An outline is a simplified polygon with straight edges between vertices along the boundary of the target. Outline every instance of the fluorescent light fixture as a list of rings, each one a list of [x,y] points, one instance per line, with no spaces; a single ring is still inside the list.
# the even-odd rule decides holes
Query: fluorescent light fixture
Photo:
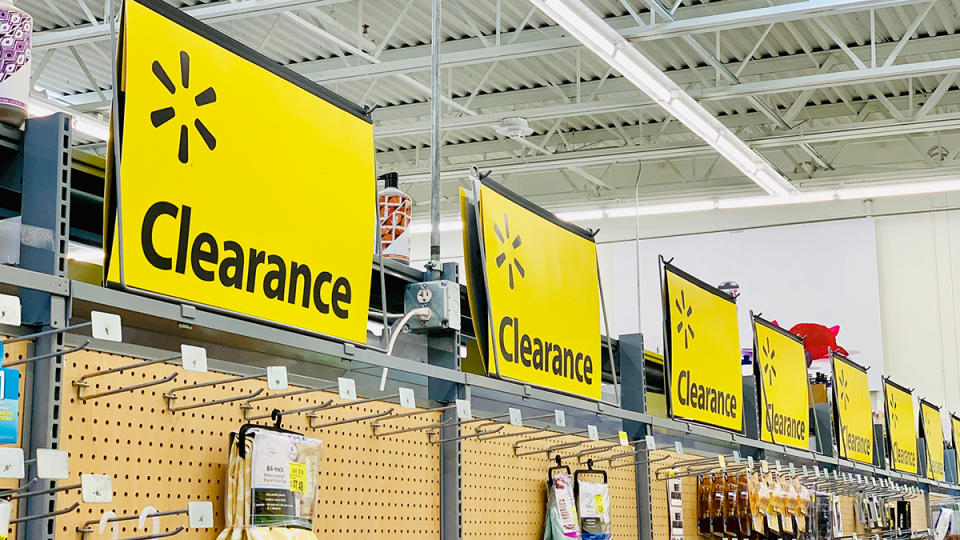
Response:
[[[462,221],[456,220],[441,221],[439,224],[439,231],[444,232],[459,231],[463,229]],[[410,228],[411,234],[423,234],[431,232],[431,225],[428,221],[427,223],[419,223],[413,224]]]
[[[771,167],[762,174],[758,174],[763,158],[724,127],[713,115],[686,93],[642,53],[580,0],[531,0],[532,3],[641,90],[655,100],[665,110],[713,147],[743,173],[771,195],[780,195],[798,191],[789,181]]]
[[[86,115],[74,112],[65,107],[31,97],[28,102],[27,107],[28,114],[32,117],[42,117],[51,115],[60,112],[70,115],[72,118],[72,127],[78,132],[98,140],[107,141],[109,137],[109,126],[107,122],[90,117]]]
[[[718,199],[717,203],[717,208],[722,209],[738,209],[786,205],[832,201],[836,198],[835,191],[822,191],[809,192],[780,196],[759,196]]]
[[[960,180],[945,180],[939,181],[899,184],[879,185],[859,187],[841,188],[836,191],[838,199],[843,200],[888,197],[893,196],[916,195],[960,190]]]
[[[602,219],[604,215],[603,209],[595,209],[593,210],[573,211],[567,212],[563,212],[555,214],[557,218],[566,221],[581,221]]]
[[[586,46],[608,61],[613,57],[616,48],[614,42],[603,34],[602,30],[596,25],[579,23],[593,14],[580,2],[569,2],[565,0],[533,0],[541,10],[546,12]]]
[[[696,201],[686,201],[682,202],[640,206],[639,208],[635,207],[629,207],[611,208],[604,211],[607,217],[612,218],[643,216],[683,213],[713,210],[716,206],[716,201],[712,200],[698,200]]]

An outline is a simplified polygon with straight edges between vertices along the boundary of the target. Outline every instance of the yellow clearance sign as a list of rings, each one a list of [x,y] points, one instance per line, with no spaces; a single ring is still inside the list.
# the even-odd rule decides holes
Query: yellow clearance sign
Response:
[[[953,414],[950,415],[951,420],[952,436],[954,448],[960,451],[960,418]],[[957,478],[960,478],[960,460],[957,460]]]
[[[664,264],[663,271],[665,330],[664,336],[670,385],[669,405],[673,416],[737,431],[743,431],[741,358],[735,300],[724,292],[710,286],[669,264]]]
[[[885,405],[887,429],[890,446],[891,468],[897,471],[918,474],[917,434],[914,419],[913,394],[905,388],[885,378],[884,383]]]
[[[794,335],[759,317],[753,316],[754,338],[754,356],[760,390],[759,394],[761,417],[761,440],[809,450],[809,390],[805,356],[802,341]]]
[[[865,369],[840,355],[833,354],[832,362],[834,378],[834,398],[838,435],[838,445],[840,457],[866,463],[873,463],[873,430],[872,411],[867,374]]]
[[[937,481],[945,481],[945,474],[943,432],[940,412],[939,408],[921,399],[920,404],[920,414],[927,451],[927,478]]]
[[[374,212],[375,171],[372,124],[361,109],[157,0],[127,0],[124,7],[121,54],[122,118],[119,221],[111,215],[106,234],[113,237],[106,281],[351,340],[365,341],[375,229]],[[115,230],[122,228],[123,252]]]
[[[492,181],[484,180],[479,189],[480,228],[490,315],[490,339],[487,353],[488,371],[503,377],[598,400],[601,396],[601,326],[599,296],[599,279],[595,244],[588,232],[559,220]]]

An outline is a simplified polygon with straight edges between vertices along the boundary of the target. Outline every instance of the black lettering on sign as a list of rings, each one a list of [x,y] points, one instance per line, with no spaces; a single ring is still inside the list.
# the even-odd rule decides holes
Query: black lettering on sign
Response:
[[[329,270],[315,273],[308,265],[291,262],[288,282],[287,263],[283,256],[251,247],[246,250],[239,242],[228,240],[220,244],[214,235],[208,232],[191,233],[192,208],[185,205],[181,207],[165,200],[150,205],[144,216],[141,227],[141,250],[147,261],[158,270],[171,271],[187,276],[188,262],[194,278],[207,282],[218,282],[222,286],[261,295],[266,298],[285,301],[309,310],[311,302],[320,313],[327,314],[332,310],[336,318],[347,319],[352,298],[352,285],[346,277],[333,275]],[[176,254],[161,254],[156,247],[156,224],[164,216],[178,221]],[[318,276],[312,281],[312,275]]]
[[[736,395],[727,393],[693,381],[689,370],[682,370],[678,375],[677,399],[681,405],[688,406],[715,414],[719,414],[734,419],[739,416],[739,407]]]
[[[515,362],[534,370],[542,371],[590,385],[593,381],[593,362],[590,356],[539,337],[534,337],[522,332],[519,318],[506,316],[501,319],[498,329],[498,345],[500,356],[505,362]]]

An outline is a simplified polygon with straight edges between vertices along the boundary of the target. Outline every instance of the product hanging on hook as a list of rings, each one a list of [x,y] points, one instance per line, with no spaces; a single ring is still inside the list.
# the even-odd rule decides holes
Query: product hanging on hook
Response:
[[[573,480],[569,467],[563,465],[559,454],[556,458],[557,465],[548,470],[547,490],[548,494],[545,516],[543,540],[560,540],[572,538],[581,538],[580,523],[578,517],[573,488]]]
[[[593,469],[593,460],[587,460],[588,468],[576,471],[574,478],[575,492],[580,519],[583,540],[609,540],[612,536],[612,527],[610,513],[610,497],[607,472],[603,470]]]

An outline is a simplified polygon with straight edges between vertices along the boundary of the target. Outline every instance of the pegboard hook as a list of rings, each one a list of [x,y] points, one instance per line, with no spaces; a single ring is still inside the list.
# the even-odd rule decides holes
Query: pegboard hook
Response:
[[[379,413],[331,422],[320,424],[314,424],[314,420],[317,416],[313,414],[309,415],[308,424],[311,429],[318,429],[362,421],[381,418],[391,415],[395,409],[394,407],[389,408],[389,409]]]
[[[313,388],[309,388],[290,391],[256,397],[252,397],[239,406],[244,410],[244,416],[245,420],[254,420],[268,417],[270,415],[264,415],[260,417],[248,417],[248,411],[253,409],[252,403],[255,402],[279,398],[299,395],[316,392],[330,390],[337,387],[337,383],[330,383],[330,385]]]
[[[86,347],[92,342],[88,338],[84,343],[76,347],[60,351],[53,352],[5,363],[1,367],[12,367],[34,362],[40,360],[63,356],[86,349]]]
[[[283,415],[296,414],[303,412],[308,412],[323,409],[329,407],[333,402],[332,398],[320,404],[306,407],[281,411]],[[278,409],[274,409],[269,413],[250,416],[248,411],[253,408],[247,404],[251,403],[249,401],[240,407],[244,410],[244,419],[247,421],[259,420],[269,418],[273,418],[273,412]]]
[[[391,394],[391,395],[362,399],[363,400],[345,401],[335,405],[330,405],[334,402],[332,399],[318,405],[284,411],[284,414],[294,414],[304,412],[309,412],[310,422],[318,416],[313,412],[321,410],[329,410],[363,404],[378,401],[385,401],[399,397],[399,394]],[[377,418],[384,415],[374,415],[372,416],[367,416],[356,419],[358,421],[373,418]],[[259,416],[248,417],[249,420],[259,419]],[[390,408],[391,412],[395,409]]]
[[[588,441],[573,441],[552,446],[542,450],[535,450],[523,452],[518,451],[517,447],[514,448],[515,456],[520,457],[545,453],[549,454],[561,450],[572,448],[578,446]],[[562,434],[565,435],[572,435],[570,434]]]
[[[14,524],[27,522],[42,519],[53,517],[69,513],[75,510],[79,506],[79,502],[76,502],[68,508],[31,516],[27,516],[10,520],[10,525]]]
[[[140,514],[126,516],[112,517],[105,520],[92,520],[84,522],[77,530],[81,535],[81,539],[85,539],[87,535],[94,532],[93,525],[104,523],[112,523],[139,520],[141,516]],[[179,526],[178,528],[168,532],[160,533],[153,533],[130,538],[126,538],[121,540],[149,540],[159,538],[165,538],[174,536],[185,530],[185,527]],[[187,509],[162,512],[150,512],[148,517],[155,518],[177,515],[184,515],[190,513]]]
[[[433,444],[437,444],[473,438],[478,438],[485,435],[496,433],[503,430],[506,427],[502,425],[493,429],[485,430],[478,428],[475,433],[450,438],[434,440],[434,436],[439,436],[439,431],[434,431],[428,432],[428,440]]]
[[[236,377],[192,385],[186,385],[174,388],[162,396],[167,400],[168,410],[175,412],[216,405],[251,399],[261,394],[265,390],[261,388],[253,392],[243,395],[206,402],[196,403],[189,405],[178,407],[173,407],[173,402],[178,398],[177,393],[195,389],[238,382],[266,377],[266,372],[262,373]]]
[[[173,361],[181,358],[182,354],[177,354],[169,357],[150,360],[97,372],[87,373],[76,380],[72,381],[72,385],[76,388],[78,397],[81,401],[85,401],[125,392],[132,391],[152,386],[160,385],[173,380],[178,376],[177,371],[164,378],[141,384],[123,387],[91,395],[83,395],[83,389],[89,386],[88,380],[92,378],[98,377],[144,367],[159,363]]]
[[[282,429],[283,410],[274,408],[270,414],[271,418],[274,422],[274,427],[278,429]]]
[[[618,464],[611,464],[609,467],[610,469],[617,468],[643,465],[667,460],[670,456],[662,456],[662,457],[637,461],[633,461],[628,463]]]
[[[442,412],[447,410],[454,409],[457,405],[448,405],[439,407],[392,415],[386,415],[371,424],[374,436],[379,437],[384,436],[395,435],[415,431],[440,427],[444,424],[444,422],[427,424],[422,426],[418,426],[387,431],[380,431],[381,421],[390,420],[427,414],[435,412]]]

